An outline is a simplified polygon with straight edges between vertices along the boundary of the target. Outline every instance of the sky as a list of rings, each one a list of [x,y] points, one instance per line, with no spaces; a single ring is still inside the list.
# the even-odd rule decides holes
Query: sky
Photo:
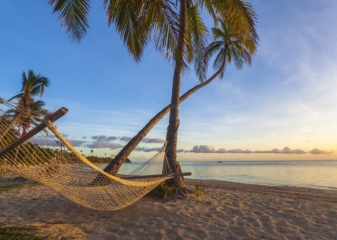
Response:
[[[280,1],[252,0],[250,2],[258,16],[257,30],[261,40],[251,65],[238,70],[233,66],[228,66],[222,80],[217,79],[188,98],[180,107],[180,120],[178,144],[178,161],[221,160],[337,160],[337,26],[337,0],[284,0]],[[89,20],[90,27],[87,36],[79,43],[71,41],[46,0],[28,1],[13,0],[3,1],[0,10],[0,97],[8,99],[21,91],[21,74],[30,69],[48,78],[51,83],[42,98],[48,110],[55,111],[61,107],[67,107],[70,112],[56,123],[60,132],[85,154],[89,155],[91,150],[99,156],[115,154],[158,112],[170,102],[173,72],[173,63],[165,61],[162,53],[155,50],[153,44],[148,44],[141,62],[137,63],[133,61],[113,25],[108,26],[102,1],[91,1]],[[148,159],[161,147],[165,138],[168,121],[167,115],[152,130],[129,157],[134,161]],[[181,93],[185,92],[199,83],[192,67],[183,75]],[[205,15],[205,22],[210,25],[211,20]],[[210,66],[208,76],[215,73]]]

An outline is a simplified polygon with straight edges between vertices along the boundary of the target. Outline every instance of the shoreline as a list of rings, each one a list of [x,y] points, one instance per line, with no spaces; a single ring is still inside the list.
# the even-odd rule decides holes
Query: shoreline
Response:
[[[337,191],[296,187],[284,187],[247,184],[213,180],[203,180],[202,184],[205,188],[204,196],[198,197],[191,195],[186,199],[178,198],[167,201],[158,201],[146,196],[134,204],[121,210],[109,212],[92,210],[79,206],[46,187],[28,180],[20,182],[14,181],[15,177],[2,177],[0,181],[0,186],[15,184],[22,184],[22,186],[5,191],[0,191],[0,225],[11,226],[31,226],[36,228],[36,234],[40,236],[46,236],[52,239],[60,238],[89,239],[264,239],[335,239],[337,235]],[[200,185],[200,180],[186,179],[186,183],[191,189],[196,184]]]
[[[202,181],[202,182],[206,181],[207,182],[217,182],[217,181],[221,182],[237,184],[251,185],[255,185],[265,187],[270,187],[289,188],[300,188],[318,190],[323,190],[336,191],[336,195],[337,193],[337,188],[335,187],[328,187],[307,185],[303,186],[295,185],[284,185],[270,184],[264,183],[266,184],[258,183],[239,182],[217,179],[205,179],[199,180],[201,179],[186,178],[185,176],[185,180],[189,180],[198,182]]]

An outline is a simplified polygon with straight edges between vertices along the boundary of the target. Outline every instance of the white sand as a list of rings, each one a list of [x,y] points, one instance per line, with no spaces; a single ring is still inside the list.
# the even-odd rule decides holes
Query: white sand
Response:
[[[287,187],[272,187],[242,184],[219,181],[203,181],[205,188],[205,195],[198,198],[191,196],[186,199],[180,199],[163,202],[146,197],[131,206],[121,210],[112,212],[95,211],[81,207],[43,186],[31,184],[27,180],[23,187],[0,192],[0,225],[11,226],[37,226],[37,234],[41,236],[47,236],[53,239],[65,238],[80,239],[337,239],[337,191]],[[8,177],[0,179],[0,185],[13,184]],[[192,185],[196,183],[189,179],[188,183]]]

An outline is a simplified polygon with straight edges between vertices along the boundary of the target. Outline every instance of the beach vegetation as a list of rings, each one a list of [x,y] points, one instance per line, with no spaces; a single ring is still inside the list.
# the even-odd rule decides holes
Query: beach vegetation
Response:
[[[28,179],[18,176],[17,176],[12,180],[15,182],[24,182]]]
[[[42,237],[35,234],[34,232],[36,229],[35,227],[31,226],[1,226],[0,224],[0,240],[21,240],[25,239],[36,240],[42,240],[49,239],[46,237]]]
[[[174,71],[172,81],[171,103],[169,107],[170,115],[166,138],[168,142],[165,152],[171,168],[175,174],[182,171],[177,160],[177,148],[179,121],[180,88],[182,75],[192,63],[201,84],[206,80],[207,64],[212,49],[207,49],[208,30],[203,21],[202,12],[209,15],[214,21],[215,29],[220,22],[235,35],[237,39],[245,43],[250,54],[255,52],[258,36],[256,30],[256,16],[251,5],[242,0],[226,0],[222,1],[198,0],[163,1],[135,0],[125,1],[104,1],[103,5],[108,17],[108,23],[115,25],[129,52],[136,62],[140,61],[144,50],[148,43],[153,40],[157,49],[164,53],[165,59],[174,61]],[[85,35],[89,26],[87,18],[90,7],[88,0],[79,1],[48,0],[58,14],[60,21],[72,39],[79,42]],[[123,156],[128,156],[138,143],[132,139],[132,145],[122,154],[118,154],[111,163],[104,170],[115,175],[124,161]],[[238,59],[238,67],[243,60],[234,55],[229,59],[230,49],[225,48],[225,56],[217,57],[215,67],[222,67],[224,62]],[[176,177],[166,182],[178,189],[185,189],[184,177]],[[157,122],[151,120],[146,126],[151,129]],[[146,135],[145,131],[138,136],[142,139]],[[213,49],[217,50],[220,45],[214,44]],[[163,116],[157,114],[159,121]]]
[[[198,197],[203,195],[205,191],[204,187],[198,185],[194,185],[194,192],[197,198]]]
[[[24,186],[23,184],[12,184],[10,185],[0,186],[0,192],[4,192],[8,191],[12,189],[20,188]]]
[[[164,200],[173,193],[173,187],[171,187],[164,183],[161,183],[149,193],[149,195],[155,197],[153,198]]]

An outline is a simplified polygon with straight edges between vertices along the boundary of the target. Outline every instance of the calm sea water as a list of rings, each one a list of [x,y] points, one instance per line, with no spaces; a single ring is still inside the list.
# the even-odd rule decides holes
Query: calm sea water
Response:
[[[228,162],[224,161],[220,163],[207,161],[203,162],[180,162],[183,172],[192,172],[192,176],[187,178],[208,180],[209,179],[221,180],[244,183],[279,186],[294,186],[337,190],[337,161],[280,161]],[[132,163],[130,164],[124,164],[119,172],[123,174],[129,173],[139,165],[139,163]],[[159,173],[161,164],[158,164]],[[102,163],[100,167],[105,167]]]

